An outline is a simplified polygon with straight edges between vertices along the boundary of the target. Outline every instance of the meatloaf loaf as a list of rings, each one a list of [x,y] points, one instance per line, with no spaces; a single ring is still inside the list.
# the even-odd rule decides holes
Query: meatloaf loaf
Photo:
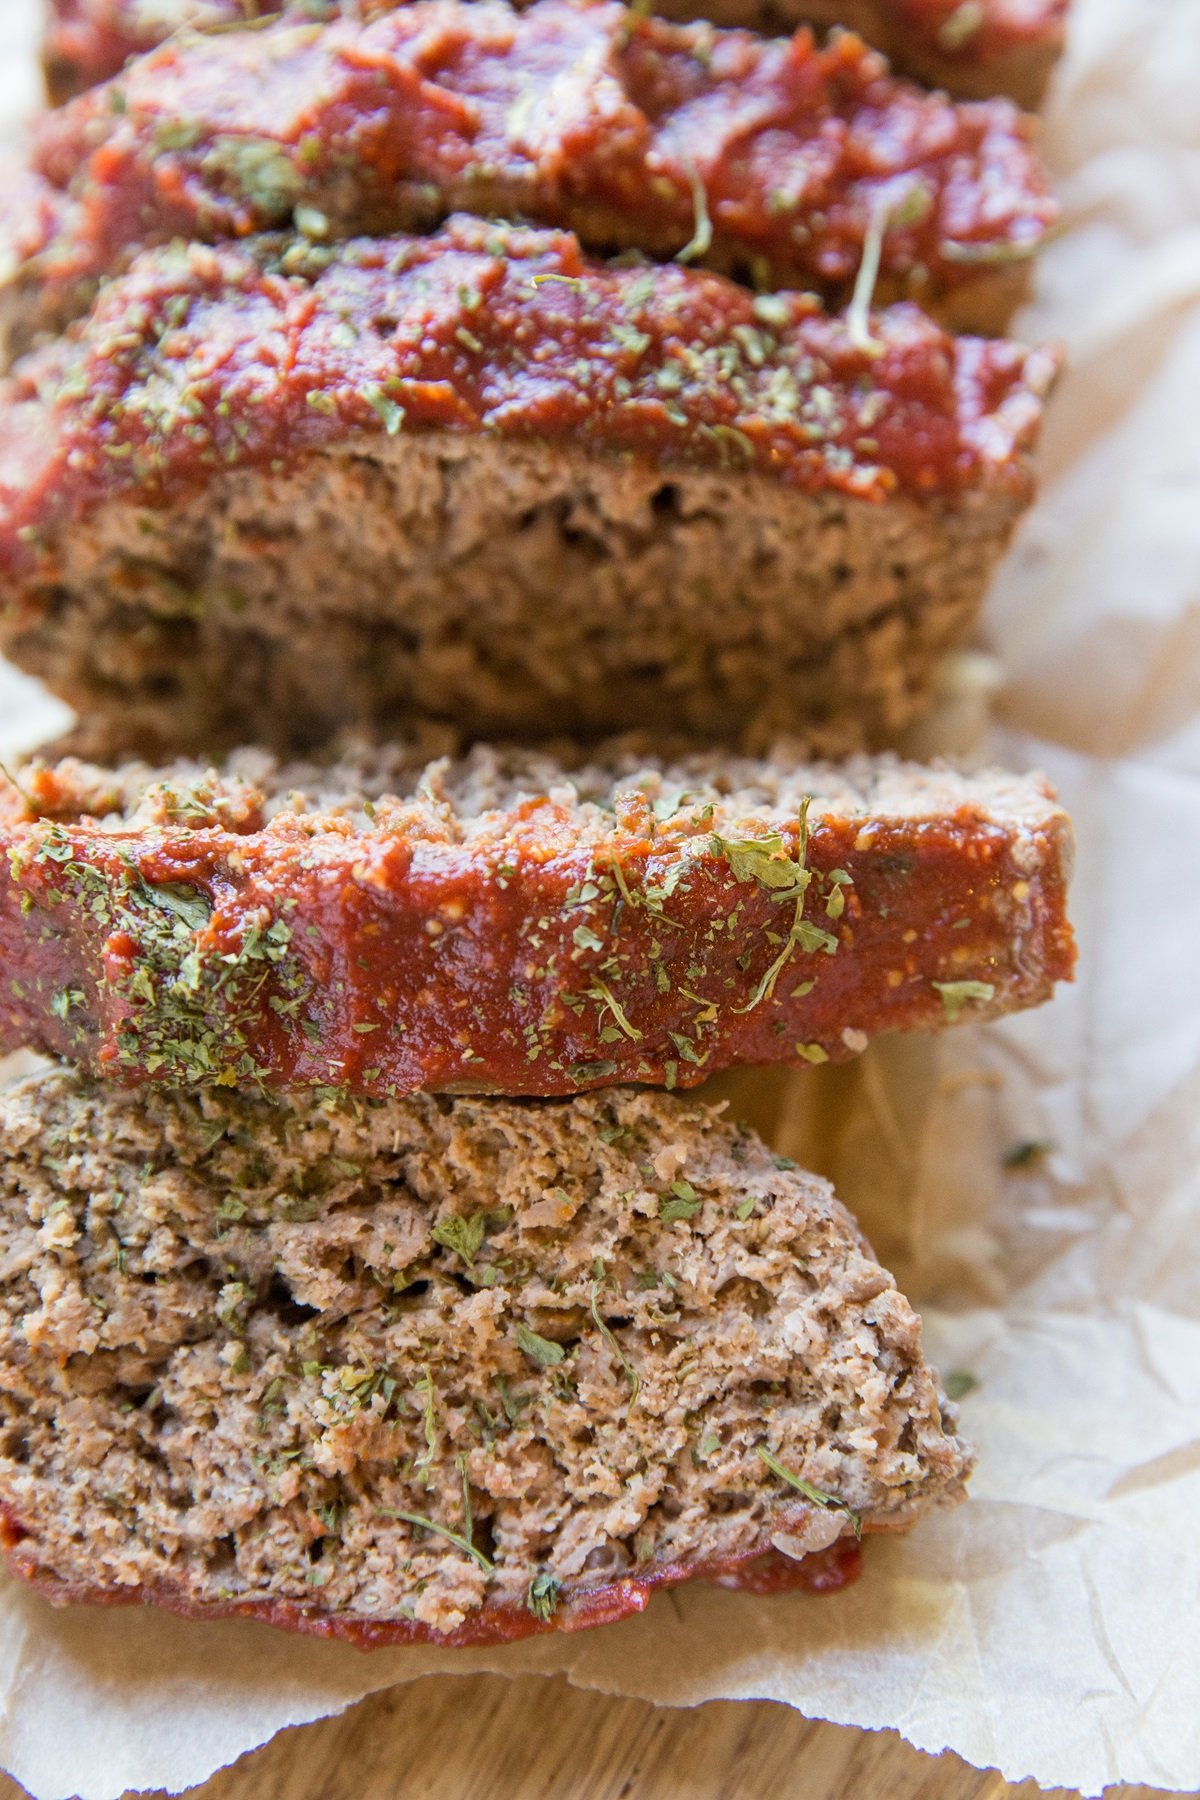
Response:
[[[591,265],[571,236],[458,219],[435,237],[361,240],[331,250],[288,238],[152,251],[103,291],[84,328],[25,362],[0,396],[0,649],[79,708],[150,749],[313,742],[346,724],[391,728],[414,713],[471,722],[477,735],[601,734],[645,723],[728,738],[745,729],[801,731],[822,753],[889,739],[922,709],[937,665],[972,620],[983,588],[1033,490],[1031,455],[1056,357],[1001,341],[950,338],[910,305],[855,323],[828,318],[801,294],[760,295],[698,270]]]
[[[367,1646],[424,1639],[459,1645],[597,1623],[642,1609],[652,1587],[704,1574],[763,1581],[762,1556],[797,1559],[800,1582],[834,1587],[853,1573],[856,1534],[906,1527],[927,1506],[957,1499],[970,1459],[921,1353],[919,1321],[828,1189],[708,1110],[617,1089],[563,1103],[420,1099],[356,1105],[336,1096],[277,1105],[227,1093],[132,1095],[59,1072],[0,1099],[0,1507],[9,1566],[59,1600],[146,1601],[198,1616],[239,1613]]]
[[[1001,332],[1027,289],[1030,260],[1057,214],[1025,120],[1006,100],[960,106],[891,77],[885,61],[848,33],[820,50],[807,29],[786,41],[645,17],[612,0],[540,0],[522,13],[498,1],[421,0],[366,22],[286,23],[173,41],[44,121],[35,139],[33,190],[12,204],[12,253],[20,266],[8,294],[16,343],[73,315],[99,279],[122,268],[134,250],[180,237],[211,242],[294,225],[317,240],[432,227],[456,209],[572,228],[589,248],[682,257],[770,286],[813,288],[837,305],[848,301],[869,243],[878,301],[916,298],[951,328]]]
[[[672,18],[707,17],[724,26],[748,25],[767,33],[804,23],[850,27],[887,54],[900,69],[961,96],[975,98],[1005,92],[1026,108],[1038,105],[1062,45],[1068,0],[815,0],[659,0],[652,10]],[[325,18],[342,11],[336,0],[248,0],[52,0],[43,58],[51,97],[58,103],[118,72],[130,56],[147,51],[184,26],[236,25],[284,10],[302,17]],[[377,0],[359,0],[360,15],[381,9]]]
[[[129,1080],[334,1087],[377,1095],[450,1088],[553,1096],[619,1080],[687,1087],[730,1064],[844,1060],[881,1029],[925,1029],[1038,1004],[1072,971],[1074,950],[1064,909],[1072,846],[1069,822],[1040,780],[862,760],[840,770],[805,765],[781,750],[770,762],[697,755],[671,763],[618,746],[595,763],[485,748],[426,764],[404,749],[364,750],[335,764],[282,766],[248,751],[217,772],[201,765],[108,771],[75,763],[19,771],[0,795],[0,1049],[30,1044]]]

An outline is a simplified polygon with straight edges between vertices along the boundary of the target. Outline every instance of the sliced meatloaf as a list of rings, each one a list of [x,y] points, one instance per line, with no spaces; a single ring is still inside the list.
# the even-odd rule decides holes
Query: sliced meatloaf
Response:
[[[572,228],[588,247],[694,260],[767,286],[799,286],[846,303],[869,247],[879,302],[916,298],[953,328],[1001,332],[1027,289],[1030,260],[1057,214],[1031,141],[1033,125],[1004,100],[961,106],[892,78],[885,61],[849,34],[819,49],[806,29],[788,41],[644,17],[614,0],[540,0],[521,13],[499,1],[417,0],[369,21],[339,19],[325,26],[287,22],[174,40],[43,122],[34,143],[32,188],[10,205],[16,274],[9,292],[16,342],[74,315],[98,279],[122,268],[136,249],[180,237],[211,242],[294,225],[317,240],[434,227],[455,209]]]
[[[1000,341],[950,338],[911,306],[860,323],[829,319],[802,295],[758,295],[702,271],[588,264],[573,237],[462,218],[434,237],[360,240],[332,251],[291,239],[152,251],[103,292],[83,330],[27,361],[0,394],[0,648],[79,708],[139,742],[177,748],[313,741],[346,724],[393,726],[414,713],[470,721],[476,734],[603,733],[645,723],[699,733],[802,731],[822,751],[887,739],[921,710],[941,656],[962,634],[1033,487],[1031,456],[1056,358]]]
[[[921,1353],[919,1322],[829,1189],[709,1110],[617,1089],[562,1103],[429,1099],[357,1104],[336,1096],[277,1105],[226,1092],[135,1095],[54,1073],[0,1099],[0,1507],[9,1566],[59,1600],[146,1601],[198,1616],[238,1613],[368,1646],[423,1639],[462,1644],[598,1623],[642,1608],[652,1587],[702,1574],[770,1581],[782,1558],[799,1559],[799,1581],[834,1587],[853,1573],[856,1534],[906,1527],[929,1505],[957,1499],[970,1459]]]
[[[821,27],[847,26],[889,57],[896,68],[914,78],[967,100],[1001,94],[1008,95],[1022,108],[1035,109],[1043,100],[1049,79],[1064,47],[1069,0],[656,0],[655,11],[679,20],[703,16],[722,26],[748,26],[765,33],[791,30],[805,21]]]
[[[723,26],[748,26],[770,33],[807,22],[827,27],[848,26],[889,55],[897,67],[960,96],[975,98],[1004,92],[1026,107],[1037,106],[1062,45],[1067,0],[813,0],[659,0],[652,10],[672,18],[708,17]],[[131,56],[147,51],[184,26],[236,25],[283,10],[302,17],[326,18],[342,11],[337,0],[293,0],[281,8],[277,0],[52,0],[45,45],[46,76],[52,98],[58,103],[117,73]],[[382,9],[377,0],[359,1],[359,15]]]
[[[366,751],[329,765],[279,765],[260,752],[237,755],[219,772],[200,765],[110,771],[72,762],[20,771],[1,793],[0,1048],[34,1045],[131,1081],[337,1087],[377,1095],[446,1088],[553,1096],[618,1080],[687,1087],[730,1064],[844,1060],[881,1029],[925,1029],[1038,1004],[1072,971],[1074,950],[1064,906],[1072,852],[1070,824],[1039,777],[977,776],[865,758],[842,769],[805,765],[783,751],[767,762],[700,754],[671,763],[617,746],[597,763],[482,748],[427,764],[402,749]]]

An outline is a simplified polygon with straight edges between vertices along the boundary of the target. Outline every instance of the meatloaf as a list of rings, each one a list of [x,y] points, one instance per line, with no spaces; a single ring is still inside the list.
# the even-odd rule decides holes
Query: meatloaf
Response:
[[[1034,486],[1031,457],[1056,356],[1005,342],[951,337],[908,305],[855,324],[823,315],[801,294],[758,295],[703,271],[589,264],[572,237],[458,218],[436,237],[361,240],[329,250],[293,238],[151,251],[103,291],[85,326],[24,363],[0,395],[0,649],[79,708],[149,750],[314,742],[346,724],[392,729],[415,714],[471,721],[476,735],[602,734],[647,723],[702,734],[802,732],[821,753],[889,740],[923,708],[938,663],[963,632]]]
[[[224,768],[102,769],[73,762],[19,771],[0,793],[0,968],[0,1049],[32,1045],[131,1081],[337,1087],[378,1096],[435,1088],[555,1096],[619,1080],[686,1087],[731,1064],[843,1061],[880,1030],[925,1029],[1038,1004],[1072,971],[1074,950],[1064,906],[1072,852],[1070,824],[1041,780],[862,760],[841,769],[806,765],[782,749],[769,762],[697,754],[671,763],[620,745],[596,762],[477,747],[459,761],[366,747],[336,763],[281,766],[259,751],[234,756]]]
[[[815,0],[659,0],[652,10],[677,20],[705,16],[724,26],[748,25],[765,32],[791,29],[798,23],[850,27],[890,57],[898,68],[963,97],[977,98],[1004,92],[1026,108],[1038,105],[1062,46],[1067,0]],[[52,0],[44,57],[50,95],[57,103],[117,73],[130,56],[147,51],[184,26],[235,25],[283,10],[303,17],[324,18],[341,11],[336,0],[293,0],[281,9],[277,0],[140,0]],[[378,3],[359,2],[359,14],[379,10]]]
[[[237,1613],[367,1646],[424,1639],[457,1645],[593,1624],[642,1609],[652,1587],[701,1575],[771,1581],[759,1558],[796,1559],[801,1582],[834,1587],[853,1573],[857,1534],[907,1527],[924,1508],[958,1498],[970,1458],[921,1353],[919,1321],[827,1187],[704,1108],[616,1089],[562,1103],[420,1098],[357,1104],[336,1095],[275,1104],[225,1092],[135,1095],[56,1072],[0,1099],[0,1505],[8,1564],[59,1601],[150,1602],[198,1617]]]
[[[8,209],[17,272],[7,294],[16,344],[76,313],[98,280],[121,268],[136,249],[180,237],[209,242],[295,226],[318,241],[435,226],[454,209],[572,228],[589,248],[689,259],[765,286],[798,286],[847,303],[869,246],[878,301],[916,298],[951,328],[1001,332],[1027,290],[1030,261],[1057,214],[1031,140],[1033,125],[1006,100],[960,105],[892,78],[885,61],[848,33],[818,49],[808,29],[785,41],[644,17],[614,0],[541,0],[520,13],[500,1],[420,0],[365,22],[286,23],[172,41],[42,122],[34,141],[32,192],[20,188]]]
[[[764,33],[791,30],[804,21],[823,27],[848,26],[885,54],[905,74],[967,100],[1005,94],[1027,110],[1039,106],[1064,45],[1069,0],[656,0],[655,11],[679,20],[703,16],[722,26],[749,26]]]

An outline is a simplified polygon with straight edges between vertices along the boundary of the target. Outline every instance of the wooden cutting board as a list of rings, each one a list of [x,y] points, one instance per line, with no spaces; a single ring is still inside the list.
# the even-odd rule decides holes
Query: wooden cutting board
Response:
[[[780,1704],[720,1702],[685,1711],[577,1691],[561,1679],[439,1676],[402,1686],[368,1700],[340,1718],[290,1731],[193,1792],[194,1800],[841,1800],[1029,1800],[1043,1791],[1031,1782],[1012,1787],[995,1773],[980,1773],[952,1755],[925,1757],[890,1732],[871,1733],[807,1721]],[[1148,1800],[1154,1789],[1109,1788],[1104,1800]],[[0,1775],[0,1800],[17,1800],[22,1790]]]

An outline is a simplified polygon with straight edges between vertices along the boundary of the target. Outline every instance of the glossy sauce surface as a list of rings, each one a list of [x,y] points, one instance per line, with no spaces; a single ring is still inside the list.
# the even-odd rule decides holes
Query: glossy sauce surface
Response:
[[[0,1046],[36,1045],[127,1081],[255,1082],[267,1087],[326,1086],[382,1096],[426,1088],[559,1096],[623,1080],[685,1088],[730,1065],[844,1061],[881,1030],[923,1029],[1038,1002],[1073,971],[1074,944],[1064,905],[1072,849],[1061,813],[1040,833],[1008,829],[965,806],[943,818],[816,818],[801,843],[799,824],[734,843],[706,834],[681,838],[659,825],[644,794],[620,795],[611,834],[601,844],[570,844],[569,819],[550,797],[525,802],[476,843],[426,842],[400,831],[317,831],[296,815],[244,836],[216,828],[131,834],[44,823],[6,827],[7,867],[0,890]]]
[[[196,21],[203,6],[204,23],[235,24],[283,10],[304,17],[334,16],[341,10],[337,0],[291,0],[281,9],[274,0],[177,0],[172,8],[160,8],[158,20],[146,16],[143,0],[52,0],[52,19],[48,32],[48,58],[59,71],[64,96],[117,74],[129,57],[157,46],[171,29]],[[872,0],[873,10],[884,27],[888,44],[910,38],[965,66],[987,65],[1025,47],[1056,41],[1068,0],[983,0],[968,11],[959,0]],[[812,8],[822,22],[841,14],[839,22],[864,30],[852,1],[843,8],[825,3]],[[387,9],[376,0],[360,1],[361,13]]]
[[[1033,483],[1027,459],[1057,358],[1004,341],[951,337],[908,304],[874,316],[868,345],[802,294],[756,295],[721,277],[677,267],[631,268],[587,263],[574,237],[462,218],[433,237],[358,240],[331,253],[291,239],[215,248],[193,245],[147,253],[127,276],[106,285],[79,340],[61,341],[19,368],[0,401],[0,568],[55,577],[54,532],[111,498],[162,507],[231,469],[265,467],[277,471],[361,435],[383,439],[434,428],[554,441],[667,466],[714,468],[879,502],[897,491],[932,500],[990,487],[1024,498]]]
[[[639,247],[656,256],[682,255],[770,285],[813,287],[838,304],[846,301],[872,231],[881,233],[878,293],[934,300],[1032,255],[1057,215],[1025,119],[1004,99],[961,105],[892,76],[885,61],[848,33],[818,48],[807,28],[788,40],[636,16],[617,3],[541,0],[521,14],[502,4],[421,0],[362,23],[284,24],[170,40],[113,81],[44,120],[35,139],[34,166],[61,196],[57,218],[39,246],[35,228],[21,241],[24,254],[43,253],[37,276],[59,290],[110,271],[131,249],[181,236],[213,241],[298,222],[318,239],[433,225],[456,207],[572,228],[595,250]]]

